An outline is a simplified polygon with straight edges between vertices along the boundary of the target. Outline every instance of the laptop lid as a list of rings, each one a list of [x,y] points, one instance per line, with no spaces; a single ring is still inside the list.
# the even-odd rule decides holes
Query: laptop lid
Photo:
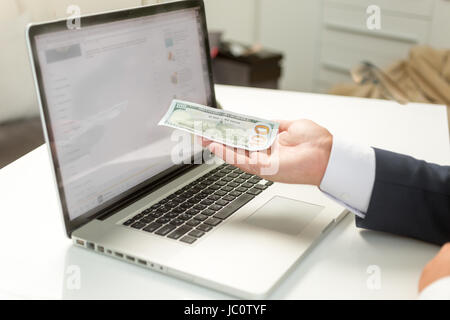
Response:
[[[49,146],[67,234],[71,235],[72,231],[95,218],[110,212],[148,191],[177,173],[192,166],[188,164],[174,165],[171,159],[171,152],[177,143],[171,136],[173,130],[157,125],[174,97],[216,107],[210,61],[206,22],[203,1],[189,0],[86,16],[80,19],[80,29],[68,28],[66,20],[31,25],[28,30],[28,40],[38,93],[45,133]]]

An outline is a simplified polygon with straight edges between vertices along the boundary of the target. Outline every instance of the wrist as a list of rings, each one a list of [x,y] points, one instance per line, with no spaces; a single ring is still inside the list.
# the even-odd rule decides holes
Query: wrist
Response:
[[[333,135],[328,132],[324,137],[320,140],[319,145],[318,163],[320,164],[318,170],[316,182],[314,185],[319,186],[320,186],[324,176],[327,169],[330,158],[333,142]]]

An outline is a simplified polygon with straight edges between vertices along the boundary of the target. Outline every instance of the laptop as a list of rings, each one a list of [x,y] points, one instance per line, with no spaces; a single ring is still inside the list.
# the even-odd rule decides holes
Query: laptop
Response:
[[[66,20],[29,25],[27,37],[45,135],[51,161],[65,229],[73,244],[104,256],[125,262],[221,291],[242,298],[266,298],[286,274],[325,233],[347,213],[343,208],[326,197],[315,187],[274,183],[244,172],[230,165],[216,161],[193,162],[204,150],[192,148],[185,152],[181,163],[174,162],[174,155],[180,147],[179,135],[172,129],[157,125],[174,98],[195,102],[216,108],[204,5],[202,1],[188,0],[103,13],[81,17],[77,28],[71,28]]]

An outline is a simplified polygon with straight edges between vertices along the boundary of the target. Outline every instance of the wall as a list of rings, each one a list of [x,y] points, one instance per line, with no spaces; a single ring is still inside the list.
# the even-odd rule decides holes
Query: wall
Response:
[[[255,41],[256,21],[257,16],[256,12],[257,8],[256,3],[260,0],[205,0],[205,5],[208,27],[210,31],[220,30],[224,30],[223,39],[231,39],[245,43],[252,43]]]
[[[302,0],[260,0],[259,37],[260,42],[265,46],[275,48],[284,53],[283,74],[281,81],[281,88],[288,90],[311,91],[312,87],[317,49],[320,18],[320,1]]]

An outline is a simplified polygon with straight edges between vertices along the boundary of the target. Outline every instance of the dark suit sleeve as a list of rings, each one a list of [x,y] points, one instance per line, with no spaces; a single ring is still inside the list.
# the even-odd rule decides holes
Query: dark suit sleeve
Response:
[[[365,219],[356,218],[356,223],[358,227],[397,234],[414,238],[441,245],[450,241],[450,167],[433,164],[418,160],[411,157],[375,148],[376,170],[374,185],[370,202]]]

